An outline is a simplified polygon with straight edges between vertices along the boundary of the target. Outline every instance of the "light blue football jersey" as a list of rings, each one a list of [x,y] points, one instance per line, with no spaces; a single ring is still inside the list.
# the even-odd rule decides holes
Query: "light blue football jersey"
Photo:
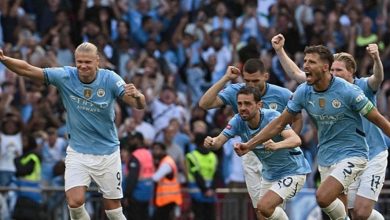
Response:
[[[387,150],[387,146],[386,144],[384,135],[381,129],[371,122],[363,116],[362,115],[363,128],[366,135],[367,145],[368,143],[369,149],[369,159],[373,158],[374,157],[380,153],[385,150]],[[355,78],[354,83],[356,85],[360,87],[363,91],[367,98],[376,106],[376,98],[375,93],[370,87],[368,84],[368,78]]]
[[[271,109],[275,110],[279,112],[283,112],[283,111],[287,105],[288,101],[292,94],[290,90],[272,84],[266,83],[266,89],[264,94],[261,98],[264,108]],[[221,91],[218,93],[218,97],[223,101],[225,105],[231,105],[233,109],[234,113],[238,113],[237,98],[237,94],[240,89],[246,85],[245,83],[237,83],[235,84],[231,84],[227,86]]]
[[[261,144],[256,146],[253,150],[263,165],[262,172],[263,178],[269,181],[276,181],[287,176],[305,174],[312,172],[310,166],[299,147],[288,149],[283,149],[275,151],[266,151],[263,145]],[[237,135],[241,137],[242,141],[246,142],[256,135],[258,133],[275,118],[281,114],[275,110],[263,108],[259,110],[261,115],[259,126],[255,129],[251,129],[238,113],[231,119],[223,131],[224,135],[229,138],[233,138]],[[282,135],[278,135],[271,139],[276,142],[283,140]],[[285,129],[291,129],[288,124]]]
[[[95,80],[88,84],[82,83],[79,79],[76,67],[66,67],[57,68],[44,68],[45,83],[55,86],[58,90],[64,105],[67,112],[66,123],[67,131],[69,135],[69,145],[76,151],[80,153],[99,155],[107,155],[116,151],[119,147],[119,142],[116,127],[114,121],[115,116],[114,107],[116,98],[124,95],[124,80],[118,75],[115,72],[103,69],[99,69]]]
[[[315,91],[313,86],[304,83],[298,86],[292,98],[288,103],[287,110],[292,113],[297,113],[305,109],[317,128],[318,144],[318,163],[322,166],[329,166],[349,157],[363,157],[368,159],[368,147],[366,142],[362,124],[362,120],[359,112],[369,101],[362,91],[359,87],[344,80],[338,77],[333,77],[327,90],[319,92]]]

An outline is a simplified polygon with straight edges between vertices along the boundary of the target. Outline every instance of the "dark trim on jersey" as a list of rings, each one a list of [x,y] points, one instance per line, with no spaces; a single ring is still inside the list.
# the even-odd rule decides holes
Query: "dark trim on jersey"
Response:
[[[366,137],[366,136],[365,132],[362,131],[357,128],[356,129],[356,133],[360,135],[361,136]]]
[[[286,107],[285,109],[290,113],[294,115],[296,115],[300,113],[301,113],[301,111],[297,111],[299,112],[294,111],[287,106]]]
[[[78,70],[76,71],[78,80],[79,80],[81,84],[85,85],[89,85],[93,83],[94,81],[95,83],[95,81],[98,77],[99,71],[100,73],[100,69],[99,67],[96,71],[96,74],[94,79],[90,82],[85,82],[81,81],[80,77],[79,76]]]
[[[265,82],[265,86],[264,93],[263,95],[262,93],[260,99],[262,99],[262,97],[266,95],[268,91],[269,87],[269,83]]]
[[[328,86],[325,90],[319,91],[317,91],[314,87],[313,85],[313,90],[318,93],[322,93],[325,92],[331,87],[335,80],[335,75],[334,77],[332,73],[331,76],[332,77]]]
[[[301,155],[303,153],[300,151],[289,151],[289,154],[293,156]]]

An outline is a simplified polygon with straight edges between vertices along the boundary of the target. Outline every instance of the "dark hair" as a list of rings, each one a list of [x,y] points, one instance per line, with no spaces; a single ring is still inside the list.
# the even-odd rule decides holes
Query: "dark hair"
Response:
[[[28,145],[25,147],[28,147],[24,150],[28,150],[27,151],[36,149],[38,147],[35,137],[33,135],[25,133],[24,135],[25,137],[23,138],[26,138],[27,142]]]
[[[198,147],[202,147],[204,142],[204,140],[207,136],[206,134],[200,133],[195,133],[194,136],[194,144]]]
[[[144,142],[144,138],[143,134],[137,131],[134,131],[128,134],[128,138],[137,139],[142,142]]]
[[[319,55],[321,60],[327,62],[328,62],[329,66],[329,71],[334,60],[334,57],[330,50],[326,47],[322,45],[316,45],[314,46],[309,46],[305,47],[304,54],[312,54],[314,53]]]
[[[259,89],[255,87],[247,86],[243,86],[245,87],[240,88],[238,92],[237,93],[237,98],[238,96],[238,95],[243,94],[248,95],[252,94],[254,98],[255,101],[257,102],[261,101],[261,94]]]
[[[261,72],[259,73],[264,73],[265,71],[265,67],[263,63],[260,59],[254,58],[249,58],[245,63],[243,67],[244,72],[246,72],[250,74],[255,73],[259,71]]]
[[[158,146],[164,151],[166,151],[167,148],[165,144],[161,142],[155,142],[151,145],[154,146]]]

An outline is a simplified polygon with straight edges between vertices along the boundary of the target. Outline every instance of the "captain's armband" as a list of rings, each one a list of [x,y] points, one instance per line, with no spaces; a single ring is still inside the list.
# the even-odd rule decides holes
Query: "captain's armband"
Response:
[[[360,114],[364,116],[365,115],[369,113],[374,107],[373,103],[370,101],[368,101],[364,107],[360,110]]]

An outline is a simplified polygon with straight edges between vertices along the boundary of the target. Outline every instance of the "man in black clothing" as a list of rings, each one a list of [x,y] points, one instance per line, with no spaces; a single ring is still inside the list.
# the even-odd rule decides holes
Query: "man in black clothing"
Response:
[[[127,216],[126,216],[128,220],[145,220],[149,219],[149,205],[153,195],[154,184],[151,178],[154,173],[155,169],[154,168],[152,155],[148,148],[144,144],[144,139],[141,133],[137,132],[129,133],[129,136],[122,140],[123,147],[127,148],[131,154],[128,164],[127,163],[128,174],[124,184],[125,186],[125,197],[127,204],[126,206]]]

